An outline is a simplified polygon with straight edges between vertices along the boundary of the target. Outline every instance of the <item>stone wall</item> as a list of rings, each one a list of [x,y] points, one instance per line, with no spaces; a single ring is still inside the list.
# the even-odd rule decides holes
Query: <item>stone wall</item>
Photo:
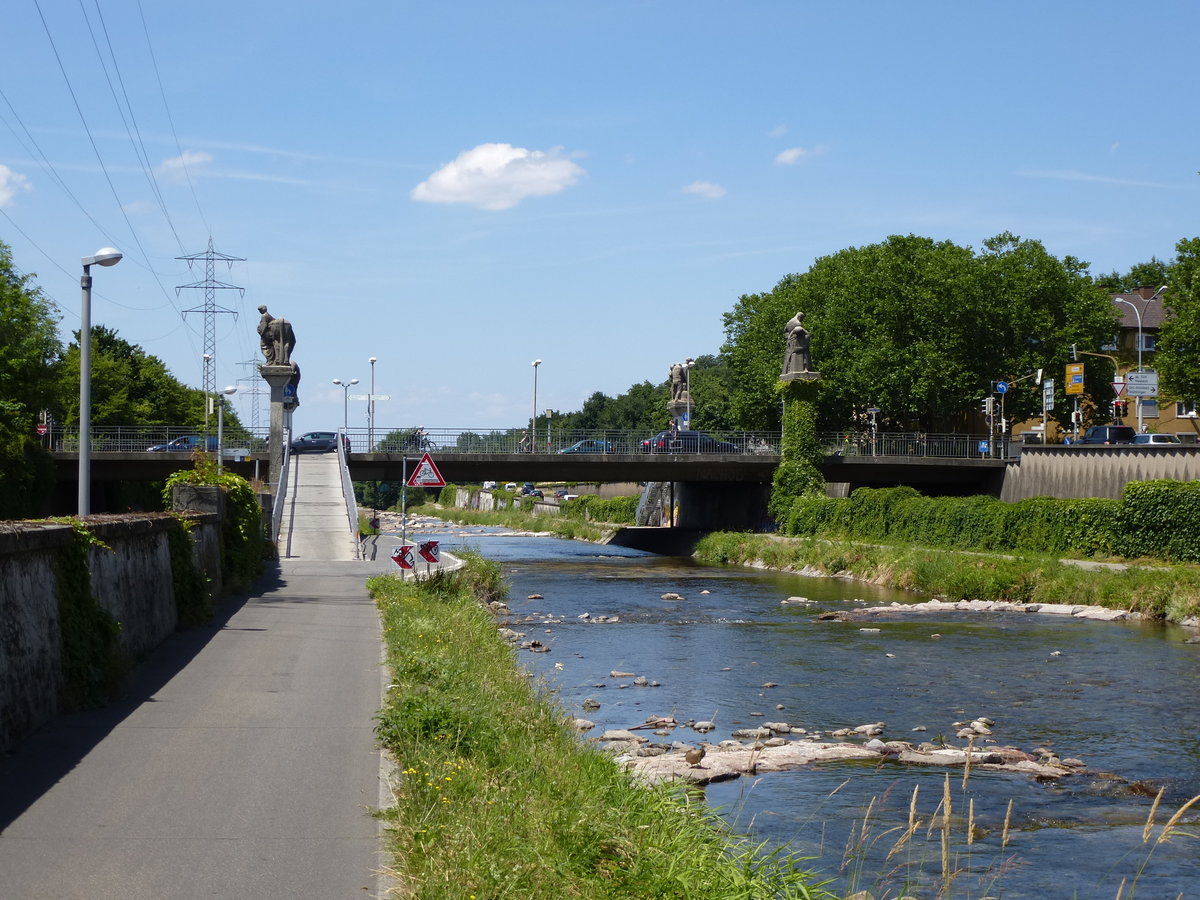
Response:
[[[75,541],[71,525],[41,521],[33,522],[0,522],[0,753],[61,711],[63,688],[56,561]],[[88,530],[106,546],[93,546],[88,555],[92,592],[98,603],[120,623],[119,646],[133,660],[143,657],[175,630],[177,620],[167,532],[180,527],[174,517],[164,512],[114,516],[94,516],[85,521]],[[219,585],[220,517],[206,513],[188,513],[197,524],[193,531],[196,558],[206,562],[205,571],[215,574]]]

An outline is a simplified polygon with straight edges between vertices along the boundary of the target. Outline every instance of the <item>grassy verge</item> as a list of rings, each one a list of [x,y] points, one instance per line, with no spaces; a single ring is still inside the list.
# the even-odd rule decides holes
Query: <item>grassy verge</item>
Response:
[[[465,509],[430,504],[409,509],[409,513],[433,516],[460,524],[477,525],[493,525],[507,527],[516,530],[545,532],[567,539],[576,539],[600,543],[605,542],[619,526],[594,523],[555,515],[537,515],[517,509],[486,511]]]
[[[392,681],[376,732],[401,771],[393,805],[380,813],[386,819],[399,896],[437,900],[481,898],[614,898],[831,898],[792,856],[770,853],[728,830],[722,820],[675,789],[638,787],[603,754],[582,744],[567,726],[563,713],[524,676],[481,602],[504,595],[497,567],[469,553],[465,568],[418,583],[382,575],[368,585],[382,612]]]
[[[1045,555],[1025,554],[1010,557],[943,550],[907,545],[899,546],[832,541],[815,538],[787,538],[751,533],[713,533],[702,540],[695,553],[701,561],[714,564],[761,564],[779,570],[813,569],[825,574],[845,574],[881,585],[924,592],[950,600],[971,599],[1094,605],[1133,611],[1175,622],[1200,614],[1200,568],[1184,566],[1116,569],[1084,569]]]

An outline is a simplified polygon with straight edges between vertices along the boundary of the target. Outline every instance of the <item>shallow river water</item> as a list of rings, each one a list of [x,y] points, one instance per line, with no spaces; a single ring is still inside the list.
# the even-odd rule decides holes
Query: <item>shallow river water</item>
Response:
[[[951,769],[954,878],[951,897],[1114,898],[1125,878],[1124,898],[1200,897],[1200,805],[1193,807],[1171,840],[1154,845],[1165,821],[1200,789],[1200,647],[1184,629],[1014,614],[957,613],[848,623],[816,619],[821,612],[926,598],[854,582],[698,565],[692,561],[544,537],[495,536],[490,529],[463,529],[437,535],[446,551],[464,545],[502,563],[514,618],[550,616],[562,622],[513,626],[550,646],[548,654],[521,653],[520,662],[554,688],[565,711],[597,723],[591,734],[641,724],[649,715],[674,715],[679,721],[713,719],[718,729],[705,736],[683,727],[655,741],[718,742],[735,730],[775,720],[822,732],[885,721],[884,740],[936,741],[960,745],[954,724],[986,715],[995,721],[993,741],[1030,750],[1041,745],[1084,761],[1089,773],[1046,784],[1024,775],[973,770],[964,791],[961,769]],[[939,833],[921,828],[891,861],[883,860],[905,826],[915,785],[919,818],[929,821],[940,801],[947,769],[885,764],[840,763],[743,778],[705,788],[706,800],[743,831],[805,857],[842,890],[869,889],[878,897],[898,895],[906,883],[918,898],[937,897],[941,869]],[[1154,794],[1166,787],[1149,845],[1141,841]],[[977,830],[973,846],[965,844],[966,812],[972,799]],[[638,688],[613,670],[642,674],[660,686]],[[1002,823],[1010,800],[1013,805],[1008,847],[1001,848]],[[591,624],[582,614],[620,616],[618,624]],[[782,599],[805,596],[813,605],[782,606]],[[866,840],[860,836],[862,820],[874,799]],[[602,704],[594,711],[580,708],[587,697]],[[678,592],[685,600],[663,601],[666,592]]]

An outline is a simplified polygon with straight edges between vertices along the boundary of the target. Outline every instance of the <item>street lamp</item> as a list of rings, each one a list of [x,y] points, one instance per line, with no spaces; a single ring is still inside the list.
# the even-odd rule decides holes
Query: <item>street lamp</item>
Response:
[[[537,446],[536,424],[537,410],[537,396],[538,374],[538,368],[543,361],[539,359],[535,359],[531,364],[534,370],[533,391],[532,416],[531,429],[531,450],[535,450]]]
[[[218,421],[217,444],[217,469],[218,475],[221,474],[223,467],[223,412],[225,401],[224,396],[231,396],[237,392],[236,386],[228,386],[220,392],[218,399]]]
[[[82,258],[83,273],[81,279],[82,299],[80,339],[80,404],[79,419],[80,425],[78,479],[78,516],[83,517],[90,513],[90,466],[91,388],[91,293],[92,277],[89,270],[92,265],[113,266],[122,259],[123,254],[115,248],[105,247],[92,256]]]
[[[1134,310],[1137,323],[1137,372],[1142,372],[1143,331],[1141,310],[1131,301],[1120,298],[1114,298],[1115,302],[1126,304]],[[1143,421],[1142,397],[1140,393],[1136,398],[1137,410],[1138,433],[1142,433]],[[1150,303],[1166,289],[1167,285],[1163,285],[1144,301]]]
[[[690,390],[690,369],[695,365],[695,360],[691,358],[687,358],[684,364],[685,386],[685,391],[687,395],[686,412],[686,428],[691,429],[695,427],[692,421],[692,400]]]
[[[204,398],[204,418],[205,420],[204,431],[207,436],[208,433],[210,408],[211,406],[211,399],[206,390],[209,380],[208,373],[212,358],[211,354],[203,353],[202,391]]]
[[[373,356],[369,358],[369,363],[371,367],[371,387],[368,402],[368,421],[369,429],[368,452],[373,451],[374,445],[373,435],[375,420],[375,365],[377,358]]]
[[[351,379],[347,382],[344,382],[340,379],[334,378],[332,383],[343,387],[344,397],[344,413],[343,434],[348,430],[348,390],[351,385],[357,384],[359,380],[357,378]]]

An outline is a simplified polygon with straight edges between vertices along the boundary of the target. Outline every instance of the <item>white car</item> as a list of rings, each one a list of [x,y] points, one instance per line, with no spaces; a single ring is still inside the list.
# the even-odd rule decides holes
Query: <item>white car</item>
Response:
[[[1145,433],[1135,435],[1133,442],[1134,445],[1177,445],[1182,444],[1180,440],[1175,434],[1155,433]]]

